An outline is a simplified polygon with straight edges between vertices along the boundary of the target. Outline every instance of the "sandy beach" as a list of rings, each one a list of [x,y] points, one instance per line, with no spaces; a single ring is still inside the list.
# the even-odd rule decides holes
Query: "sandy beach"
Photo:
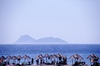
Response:
[[[32,66],[59,66],[57,65],[47,65],[44,64],[40,65],[29,65]],[[70,65],[59,65],[62,66],[72,66],[72,64],[68,64]],[[81,66],[91,66],[86,64],[84,65]]]

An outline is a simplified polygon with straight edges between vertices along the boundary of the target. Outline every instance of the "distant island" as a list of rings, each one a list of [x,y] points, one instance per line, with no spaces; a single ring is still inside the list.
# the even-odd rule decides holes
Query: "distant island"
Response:
[[[13,43],[16,44],[67,44],[67,42],[59,38],[49,37],[41,38],[37,40],[28,35],[24,35],[20,36],[18,40]]]

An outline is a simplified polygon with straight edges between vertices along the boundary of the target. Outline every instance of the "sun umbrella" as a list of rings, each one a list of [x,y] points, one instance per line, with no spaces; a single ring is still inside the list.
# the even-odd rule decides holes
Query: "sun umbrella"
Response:
[[[45,59],[46,57],[46,62],[47,64],[47,59],[49,56],[49,54],[45,54],[44,57]]]
[[[2,60],[7,59],[3,56],[1,56],[1,58]]]
[[[83,60],[83,58],[78,54],[75,54],[69,57],[71,58],[68,59],[72,59]]]
[[[36,61],[36,64],[39,64],[39,58],[40,60],[39,56],[37,56],[35,57]]]
[[[67,59],[67,57],[63,55],[62,54],[61,58],[66,59]]]
[[[3,62],[7,59],[3,56],[0,57],[0,58],[2,61]]]
[[[19,62],[20,64],[20,60],[23,58],[19,55],[18,54],[17,59]]]
[[[59,59],[60,61],[61,59],[61,54],[57,53],[59,54],[55,54],[55,56],[57,59],[57,64]]]
[[[31,59],[28,55],[24,55],[23,57],[25,60],[24,59],[24,63],[26,59],[28,62],[30,58]]]
[[[51,55],[50,54],[51,62],[53,58],[54,59],[53,62],[56,63],[56,58],[57,58],[55,54]]]
[[[7,59],[9,64],[10,62],[10,61],[12,58],[10,55],[6,57],[6,61]]]
[[[24,55],[23,57],[25,60],[28,59],[28,55]]]
[[[56,58],[56,56],[54,55],[50,55],[50,58]]]
[[[28,56],[26,57],[28,58],[26,58],[29,63],[29,60],[32,58]]]
[[[86,58],[89,59],[90,59],[90,64],[95,61],[97,62],[99,58],[97,55],[93,54],[90,55]]]
[[[39,56],[36,56],[35,59],[40,59]]]
[[[12,58],[11,58],[13,61],[13,63],[16,63],[17,57],[16,56],[12,56]]]
[[[51,62],[53,58],[54,59],[57,57],[54,55],[50,55]]]
[[[26,59],[28,60],[31,59],[28,55]]]
[[[7,59],[3,56],[1,56],[1,59],[3,60]]]
[[[44,56],[42,54],[38,54],[40,55],[36,56],[36,60],[37,62],[38,60],[37,65],[40,59],[40,64],[41,64],[45,61],[43,60]]]
[[[66,59],[67,57],[63,55],[62,58]]]
[[[11,56],[7,56],[6,59],[10,60],[12,57]]]
[[[90,55],[86,58],[89,59],[99,59],[99,57],[97,55],[93,54]]]
[[[26,60],[27,59],[27,55],[25,55],[22,57]]]
[[[17,59],[21,59],[22,58],[19,54],[17,57]]]
[[[72,59],[72,65],[73,63],[73,59],[78,60],[76,61],[80,60],[84,60],[83,59],[79,54],[75,54],[71,56],[70,55],[69,59]]]
[[[45,54],[44,57],[48,58],[49,56],[49,54]]]
[[[12,56],[12,60],[16,60],[18,58],[16,56]]]
[[[43,59],[43,55],[41,54],[38,55],[40,59]]]
[[[56,56],[61,62],[62,58],[62,54],[58,54],[60,53],[56,54]]]
[[[58,58],[61,57],[61,54],[57,53],[59,54],[56,54],[57,59]]]

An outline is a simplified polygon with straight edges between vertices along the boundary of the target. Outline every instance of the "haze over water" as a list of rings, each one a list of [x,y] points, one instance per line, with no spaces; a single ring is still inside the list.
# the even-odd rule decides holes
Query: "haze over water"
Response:
[[[33,38],[38,39],[44,37],[53,37],[60,38],[66,41],[71,44],[100,44],[100,25],[100,1],[98,0],[74,0],[76,1],[70,0],[0,0],[0,44],[11,44],[17,40],[21,35],[27,35],[25,34],[32,36]]]

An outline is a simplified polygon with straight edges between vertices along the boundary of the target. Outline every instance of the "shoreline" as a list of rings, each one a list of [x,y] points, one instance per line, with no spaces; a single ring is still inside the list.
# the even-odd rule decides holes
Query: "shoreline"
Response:
[[[47,65],[43,64],[45,65],[29,65],[32,66],[59,66],[57,65]],[[69,65],[59,65],[62,66],[72,66],[72,64],[67,64]],[[86,64],[84,65],[81,66],[91,66]]]
[[[34,64],[30,65],[24,65],[25,66],[72,66],[72,64],[64,65],[54,65],[56,64],[49,65],[43,64],[35,65],[37,64]],[[81,65],[84,66],[92,66],[88,64],[83,64],[85,65]],[[8,66],[15,66],[13,65],[5,65]],[[22,65],[22,66],[23,66],[23,65]]]

